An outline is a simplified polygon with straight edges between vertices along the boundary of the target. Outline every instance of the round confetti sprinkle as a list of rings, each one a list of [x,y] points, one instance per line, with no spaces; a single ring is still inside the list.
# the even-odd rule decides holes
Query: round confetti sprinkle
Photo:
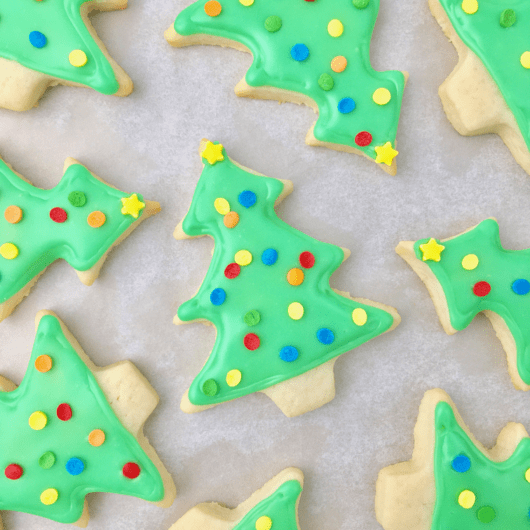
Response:
[[[521,60],[521,65],[526,69],[530,69],[530,51],[526,51],[521,55],[520,62]]]
[[[298,350],[295,347],[291,346],[284,346],[280,351],[279,355],[282,360],[286,362],[292,362],[296,360],[298,358],[299,354]]]
[[[484,523],[488,523],[494,520],[496,516],[496,512],[495,511],[492,507],[488,506],[482,506],[477,512],[477,517],[480,522]]]
[[[463,11],[467,14],[473,14],[477,12],[479,7],[478,2],[477,0],[463,0],[461,6]]]
[[[334,82],[332,76],[326,73],[321,74],[321,75],[318,80],[318,84],[322,90],[327,91],[331,90],[334,86]]]
[[[355,109],[356,105],[353,99],[348,97],[340,100],[337,107],[340,113],[345,114],[352,112]]]
[[[62,421],[67,421],[71,419],[72,417],[72,410],[70,405],[66,403],[61,403],[57,408],[57,417]]]
[[[87,56],[85,52],[81,50],[73,50],[69,55],[69,62],[75,67],[82,67],[86,65],[88,61],[88,60]]]
[[[528,280],[524,279],[516,279],[512,284],[512,289],[515,294],[520,295],[525,295],[529,293],[530,291],[530,283]]]
[[[42,33],[38,31],[32,31],[29,35],[29,40],[32,45],[36,48],[42,48],[46,45],[47,41],[47,40],[46,36]]]
[[[294,302],[288,305],[288,314],[291,319],[295,320],[299,320],[303,317],[304,313],[304,308],[302,304],[298,302]]]
[[[310,252],[309,251],[305,251],[301,253],[299,257],[299,261],[302,267],[307,268],[311,268],[313,267],[315,263],[315,259],[314,255]]]
[[[352,315],[352,319],[355,324],[359,326],[362,326],[366,324],[367,320],[367,314],[365,310],[361,308],[357,308],[353,310]]]
[[[129,462],[123,466],[122,471],[123,475],[127,478],[132,479],[137,478],[140,474],[140,468],[137,463]]]
[[[233,369],[228,372],[226,376],[226,381],[228,386],[233,387],[237,386],[241,381],[242,377],[242,375],[240,371],[236,369]]]
[[[13,205],[9,205],[6,209],[4,213],[4,216],[7,222],[11,224],[17,224],[22,218],[22,211],[20,207]]]
[[[73,457],[68,460],[65,466],[67,471],[70,475],[76,476],[80,474],[84,471],[85,467],[85,466],[84,462],[80,459],[76,457]]]
[[[526,481],[530,483],[530,468],[528,468],[525,473],[525,477]]]
[[[363,9],[367,7],[369,3],[369,0],[352,0],[353,5],[358,9]]]
[[[460,455],[456,457],[452,461],[451,465],[453,470],[459,473],[463,473],[467,472],[470,468],[471,466],[471,462],[469,458],[465,455]]]
[[[227,200],[223,198],[216,198],[214,202],[214,207],[219,214],[224,215],[225,215],[230,212],[230,206]]]
[[[245,314],[244,319],[245,324],[249,326],[253,326],[258,324],[259,323],[261,319],[261,315],[256,309],[249,311]]]
[[[374,92],[372,97],[374,102],[379,105],[383,106],[389,103],[391,99],[391,94],[389,90],[383,87],[377,88]]]
[[[275,264],[278,258],[278,254],[276,250],[271,248],[265,250],[262,254],[261,259],[264,264],[269,266]]]
[[[87,201],[86,195],[83,192],[79,191],[72,191],[68,196],[68,200],[72,206],[77,207],[81,207],[85,205]]]
[[[40,498],[41,502],[46,505],[50,505],[54,504],[57,500],[59,495],[57,490],[54,488],[51,488],[47,489],[41,493]]]
[[[516,20],[516,15],[514,10],[512,9],[506,9],[501,13],[500,20],[500,25],[505,28],[511,27],[511,26],[515,24]]]
[[[249,208],[254,205],[257,201],[257,197],[255,193],[254,192],[249,190],[245,190],[239,194],[238,199],[239,203],[245,208]]]
[[[243,341],[244,345],[248,350],[253,351],[260,347],[260,339],[256,334],[252,333],[248,333],[244,338]]]
[[[19,479],[22,475],[23,474],[23,470],[21,466],[17,464],[9,464],[5,469],[5,475],[8,479],[15,480]]]
[[[334,72],[339,73],[343,72],[345,69],[347,65],[347,59],[343,56],[337,56],[332,59],[331,64],[331,68]]]
[[[234,228],[238,224],[240,219],[238,214],[237,213],[237,212],[232,211],[223,216],[225,217],[223,219],[224,225],[228,228]]]
[[[491,291],[491,287],[489,283],[485,281],[478,281],[473,287],[473,292],[476,296],[481,297],[483,297],[487,295]]]
[[[229,279],[233,279],[237,277],[240,273],[241,269],[239,265],[236,263],[230,263],[225,269],[224,273],[225,277]]]
[[[270,517],[266,516],[262,516],[257,519],[255,526],[256,530],[271,530],[272,526],[272,521]]]
[[[327,30],[331,37],[338,37],[342,35],[344,30],[344,26],[343,26],[342,22],[337,19],[332,19],[328,24]]]
[[[300,62],[305,60],[307,59],[309,55],[309,51],[308,47],[304,44],[300,43],[294,45],[291,49],[291,57],[295,60]]]
[[[273,15],[274,16],[269,16],[265,21],[265,29],[269,32],[273,33],[276,32],[281,29],[282,25],[282,20],[279,16]]]
[[[221,288],[216,288],[211,292],[210,296],[210,300],[213,305],[218,306],[222,305],[225,302],[226,298],[226,292]]]
[[[52,220],[57,223],[62,223],[66,221],[67,219],[67,213],[63,208],[57,207],[53,207],[50,211],[49,215]]]
[[[294,268],[289,270],[287,274],[287,280],[290,285],[297,286],[302,284],[304,279],[304,274],[302,270],[297,268]]]
[[[213,379],[208,379],[203,383],[202,388],[202,392],[207,396],[212,397],[219,393],[219,386],[217,382]]]
[[[468,254],[463,258],[461,263],[463,268],[466,270],[473,270],[478,266],[479,262],[479,261],[478,257],[474,254]]]
[[[89,433],[88,440],[89,444],[95,447],[98,447],[102,445],[105,441],[105,432],[100,429],[95,429]]]
[[[254,0],[239,0],[239,1],[242,5],[246,7],[251,6],[254,2]]]
[[[334,334],[330,329],[326,328],[322,328],[318,330],[316,335],[319,342],[323,344],[328,345],[334,342],[335,338]]]
[[[204,5],[204,10],[207,15],[211,17],[215,17],[219,15],[222,11],[222,7],[220,3],[216,0],[210,0]]]
[[[369,146],[373,139],[372,135],[369,132],[365,131],[360,131],[355,137],[355,142],[358,146],[363,147]]]
[[[13,244],[11,243],[4,243],[4,244],[0,246],[0,255],[4,258],[9,260],[14,259],[18,256],[19,252],[18,248]]]
[[[459,505],[466,509],[468,509],[472,508],[475,502],[476,498],[475,494],[471,491],[469,490],[465,490],[460,493],[458,500]]]
[[[41,355],[36,358],[35,363],[35,367],[38,372],[45,373],[49,371],[52,367],[53,363],[51,357],[47,355]]]
[[[56,460],[55,454],[51,451],[47,451],[40,457],[38,462],[40,467],[47,470],[51,468],[55,464]]]
[[[242,266],[246,266],[250,264],[252,261],[252,254],[247,250],[240,250],[235,254],[235,258],[234,259],[237,264]]]
[[[106,217],[104,213],[100,211],[93,211],[88,215],[87,220],[88,225],[93,228],[98,228],[102,226],[106,221]]]
[[[28,423],[31,428],[35,430],[41,430],[46,426],[47,422],[47,418],[46,414],[41,411],[36,411],[30,415]]]

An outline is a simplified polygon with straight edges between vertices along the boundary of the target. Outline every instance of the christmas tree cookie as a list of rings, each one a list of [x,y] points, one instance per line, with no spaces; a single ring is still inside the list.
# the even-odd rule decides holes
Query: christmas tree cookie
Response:
[[[330,2],[306,0],[198,0],[178,15],[173,26],[166,31],[166,39],[173,45],[178,47],[196,44],[215,44],[251,52],[254,58],[252,66],[236,87],[236,95],[306,104],[316,111],[319,117],[307,134],[306,141],[309,145],[322,145],[333,149],[361,154],[374,161],[390,174],[396,174],[396,135],[406,74],[398,71],[376,72],[371,68],[369,54],[370,41],[379,8],[379,0],[337,0]]]
[[[528,36],[530,29],[530,5],[527,0],[429,0],[431,11],[458,52],[459,61],[455,69],[441,86],[439,91],[446,114],[458,132],[464,135],[475,135],[487,133],[495,133],[501,136],[518,163],[530,174],[530,109],[527,102],[530,85],[530,43]]]
[[[0,159],[0,321],[7,317],[29,292],[46,267],[58,259],[65,259],[77,272],[83,284],[91,285],[96,278],[110,250],[124,239],[142,221],[161,210],[158,203],[145,200],[138,193],[128,194],[111,187],[70,157],[65,163],[64,175],[60,183],[52,190],[42,190],[32,186]]]
[[[209,321],[217,328],[217,338],[209,359],[184,396],[180,407],[186,412],[193,412],[258,391],[267,394],[287,416],[295,416],[319,407],[333,399],[335,393],[333,367],[338,356],[395,327],[400,319],[395,309],[362,299],[351,299],[347,294],[336,292],[329,287],[329,277],[349,255],[349,251],[317,241],[287,225],[277,217],[274,208],[292,189],[292,183],[262,176],[239,166],[228,158],[222,145],[203,140],[200,152],[205,165],[188,212],[173,234],[178,239],[209,235],[215,239],[215,248],[209,270],[197,294],[179,308],[175,322]]]
[[[484,312],[491,322],[507,354],[509,372],[516,389],[530,390],[530,328],[528,324],[530,317],[530,249],[517,251],[504,249],[500,241],[498,224],[495,219],[488,219],[456,237],[440,241],[432,238],[411,242],[401,242],[396,250],[422,279],[429,291],[444,329],[449,335],[467,327],[478,312]]]
[[[213,502],[200,504],[190,510],[169,529],[171,530],[299,530],[298,519],[298,504],[303,486],[303,473],[297,468],[288,468],[276,476],[235,509],[229,509],[222,505]]]
[[[21,111],[34,107],[47,88],[54,85],[88,86],[104,94],[125,96],[131,93],[133,86],[129,77],[109,55],[89,21],[88,14],[93,10],[107,11],[126,8],[128,0],[0,0],[0,107]]]
[[[427,392],[422,401],[414,434],[415,443],[412,460],[396,464],[381,470],[377,481],[375,506],[377,519],[385,530],[444,530],[454,529],[477,530],[525,530],[529,524],[530,456],[530,439],[522,424],[510,423],[500,432],[496,446],[489,450],[474,438],[463,422],[453,402],[443,390],[435,389]]]
[[[12,510],[34,514],[63,523],[75,523],[79,526],[85,527],[89,517],[85,495],[96,491],[131,495],[167,507],[172,504],[176,493],[173,481],[143,433],[143,425],[159,401],[155,391],[131,362],[124,361],[102,368],[94,365],[62,322],[52,312],[42,311],[36,317],[37,333],[27,372],[19,387],[0,376],[1,438],[0,465],[3,471],[0,477],[0,510]]]

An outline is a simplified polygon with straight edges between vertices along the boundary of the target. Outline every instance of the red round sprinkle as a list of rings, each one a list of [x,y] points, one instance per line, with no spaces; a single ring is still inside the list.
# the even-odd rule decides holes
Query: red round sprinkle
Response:
[[[473,287],[473,292],[476,296],[481,297],[483,297],[487,295],[491,291],[491,287],[489,283],[485,281],[478,281]]]
[[[61,223],[65,222],[67,219],[67,212],[63,209],[59,207],[55,207],[51,209],[50,213],[50,217],[54,222]]]
[[[5,475],[8,479],[15,480],[19,479],[22,475],[23,474],[23,470],[21,466],[17,464],[9,464],[5,469]]]
[[[61,403],[57,408],[57,417],[62,421],[67,421],[71,419],[72,415],[72,410],[69,404],[65,403]]]
[[[310,252],[309,251],[305,251],[300,254],[299,259],[301,266],[305,268],[311,268],[313,267],[315,263],[315,259],[314,255]]]
[[[239,275],[241,270],[240,266],[236,263],[230,263],[225,269],[224,273],[227,279],[233,279],[235,278]]]
[[[137,464],[132,462],[128,462],[123,466],[122,470],[123,474],[126,478],[133,479],[138,477],[140,473],[140,468]]]
[[[363,131],[358,133],[355,137],[355,143],[360,146],[363,147],[367,146],[371,143],[373,139],[372,135],[368,132],[367,131]]]
[[[244,336],[244,345],[247,349],[252,351],[257,349],[260,345],[260,341],[259,337],[255,334],[254,333],[250,333]]]

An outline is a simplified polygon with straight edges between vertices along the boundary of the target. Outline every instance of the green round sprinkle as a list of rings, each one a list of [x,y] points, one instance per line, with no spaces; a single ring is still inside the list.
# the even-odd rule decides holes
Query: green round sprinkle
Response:
[[[55,464],[56,460],[56,458],[53,452],[49,451],[46,451],[39,459],[39,466],[44,469],[49,469]]]
[[[318,78],[318,83],[321,89],[327,91],[331,90],[334,86],[334,82],[332,76],[326,73],[324,73]]]
[[[363,9],[367,7],[369,3],[369,0],[352,0],[354,7],[356,7],[358,9]]]
[[[71,204],[75,207],[81,207],[85,205],[87,200],[86,196],[83,192],[77,191],[73,191],[68,195],[68,199]]]
[[[273,16],[269,16],[265,21],[265,27],[267,31],[272,32],[270,33],[277,32],[282,26],[282,21],[280,17],[275,15]]]
[[[203,383],[202,388],[203,393],[208,396],[212,397],[218,394],[219,390],[219,386],[217,382],[213,379],[208,379]]]
[[[247,312],[244,317],[244,321],[248,326],[252,326],[256,325],[260,322],[261,318],[260,313],[256,310],[252,310],[248,312]]]
[[[512,9],[506,9],[501,13],[500,20],[500,25],[505,28],[511,27],[511,26],[515,24],[516,20],[516,15],[514,10]]]
[[[480,508],[477,512],[477,517],[480,522],[484,523],[488,523],[492,521],[496,517],[496,513],[494,509],[489,506],[485,506]]]

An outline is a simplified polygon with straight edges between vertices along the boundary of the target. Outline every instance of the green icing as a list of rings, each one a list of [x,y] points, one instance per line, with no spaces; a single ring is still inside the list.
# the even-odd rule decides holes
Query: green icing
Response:
[[[97,179],[83,166],[78,164],[69,166],[60,183],[51,190],[37,189],[18,176],[0,159],[0,246],[6,243],[13,243],[19,250],[18,258],[10,259],[0,258],[0,304],[14,295],[36,276],[57,259],[64,259],[77,270],[82,271],[90,269],[109,249],[116,241],[136,220],[130,215],[123,215],[121,198],[129,196]],[[3,214],[6,208],[13,205],[21,208],[23,213],[22,220],[15,224],[8,223]],[[97,209],[106,215],[106,222],[100,228],[92,228],[87,222],[88,215]],[[58,206],[67,212],[68,218],[64,223],[54,222],[50,217],[50,210]],[[85,204],[77,206],[71,203],[72,190],[85,194]]]
[[[261,517],[269,517],[272,522],[271,530],[298,530],[297,517],[297,502],[302,490],[300,483],[295,480],[291,480],[284,483],[270,496],[259,503],[235,526],[234,530],[256,530],[256,521]]]
[[[54,77],[89,86],[105,94],[114,94],[120,89],[112,67],[83,22],[80,9],[89,0],[0,0],[0,56],[17,62],[28,68]],[[87,65],[80,67],[76,67],[69,63],[69,53],[77,49],[82,50],[88,58]],[[34,47],[29,40],[29,36],[34,30],[43,34],[47,40],[43,48]],[[98,2],[94,2],[97,8]]]
[[[431,530],[461,529],[472,530],[487,528],[493,530],[527,530],[530,525],[530,484],[524,477],[530,466],[530,438],[524,438],[509,458],[502,462],[493,462],[478,450],[456,420],[451,406],[445,402],[440,402],[435,409],[435,431],[434,472],[436,488],[436,501]],[[475,501],[472,507],[464,508],[458,502],[459,495],[465,490],[470,490],[475,496]],[[454,458],[467,459],[467,465],[462,468],[453,465]]]
[[[527,0],[479,0],[479,7],[476,13],[469,15],[462,10],[462,0],[439,0],[459,37],[480,59],[494,80],[515,117],[525,142],[530,150],[530,106],[528,102],[528,94],[530,87],[530,70],[523,67],[520,61],[521,55],[530,49],[530,41],[528,37],[530,26],[530,5]]]
[[[379,6],[379,0],[373,0],[363,9],[356,8],[351,0],[317,1],[287,0],[255,0],[251,6],[245,6],[236,0],[221,0],[222,10],[218,17],[209,17],[204,10],[205,0],[198,0],[179,14],[174,25],[175,31],[180,35],[209,34],[241,42],[252,51],[254,60],[245,77],[247,83],[252,87],[270,86],[304,94],[316,102],[319,110],[319,116],[314,128],[314,136],[320,141],[352,147],[362,151],[371,158],[376,159],[375,147],[395,142],[404,84],[404,75],[399,71],[376,72],[371,68],[369,56],[369,45]],[[297,43],[305,44],[309,50],[309,58],[299,63],[291,57],[290,49]],[[380,86],[390,90],[391,101],[382,107],[373,101],[372,95]],[[328,23],[334,19],[340,20],[344,27],[343,35],[335,38],[328,33]],[[331,60],[337,56],[345,56],[349,64],[343,72],[335,73],[331,68]],[[338,111],[338,104],[344,98],[352,98],[356,104],[355,110],[345,115]],[[356,134],[367,130],[372,136],[372,142],[365,147],[355,143]],[[281,17],[281,29],[269,29],[271,17]],[[328,82],[318,84],[323,73],[332,77],[333,86]]]
[[[92,492],[111,492],[135,496],[151,501],[160,501],[164,495],[163,483],[158,471],[131,433],[121,425],[92,374],[63,334],[59,322],[54,316],[46,315],[40,320],[28,370],[20,386],[14,391],[0,394],[2,426],[0,430],[0,510],[12,510],[36,514],[59,522],[70,523],[77,521],[82,514],[85,495]],[[27,421],[34,411],[43,411],[48,417],[47,425],[41,430],[32,430]],[[84,471],[78,476],[71,476],[65,468],[66,462],[73,457],[81,459],[85,465]],[[36,370],[34,364],[37,357],[44,354],[49,355],[53,362],[52,370],[42,373]],[[102,429],[106,437],[104,444],[96,448],[88,443],[88,435],[93,429]],[[136,479],[128,479],[122,474],[122,467],[129,462],[137,463],[142,471]],[[51,506],[40,502],[41,492],[53,487],[59,492],[58,500]],[[22,467],[23,475],[17,480],[7,479],[3,470],[14,462]],[[60,421],[56,414],[57,406],[65,402],[71,406],[73,414],[69,421]]]
[[[530,281],[530,249],[516,251],[503,249],[500,242],[498,223],[492,219],[487,219],[471,230],[442,243],[445,247],[441,254],[441,260],[437,262],[430,260],[424,262],[434,273],[443,290],[448,306],[451,325],[457,330],[461,330],[468,326],[478,312],[489,310],[502,317],[514,338],[517,349],[517,367],[520,377],[526,384],[530,384],[530,327],[528,323],[530,316],[529,294],[516,294],[512,287],[514,282],[520,279]],[[479,262],[474,270],[465,270],[462,265],[462,259],[469,254],[477,255]],[[492,290],[485,296],[476,296],[473,291],[474,284],[483,281],[488,282]],[[427,243],[428,239],[421,239],[414,244],[414,250],[417,258],[422,260],[421,244]]]
[[[306,372],[388,330],[393,325],[393,316],[384,310],[354,301],[337,294],[329,287],[329,277],[341,264],[345,254],[339,247],[319,242],[289,226],[275,215],[274,204],[284,187],[281,181],[249,173],[232,162],[223,150],[224,160],[211,165],[206,161],[189,210],[182,224],[183,231],[190,236],[211,235],[215,240],[215,247],[210,267],[197,294],[178,308],[178,317],[183,321],[205,319],[216,325],[217,337],[213,350],[205,365],[190,387],[189,398],[194,405],[207,405],[222,402],[261,390]],[[234,261],[236,252],[248,249],[253,259],[249,265],[241,266],[240,274],[234,279],[225,278],[224,269]],[[240,219],[236,227],[231,229],[224,226],[223,217],[214,207],[214,200],[224,197]],[[286,274],[293,268],[303,269],[305,276],[303,283],[297,286],[289,285]],[[304,306],[304,315],[299,321],[288,317],[288,305],[297,301]],[[238,203],[238,198],[242,191],[252,191],[257,197],[256,204],[247,208]],[[290,363],[280,358],[280,351],[286,346],[294,346],[300,355]],[[299,255],[306,250],[315,256],[315,266],[306,269],[300,265]],[[317,331],[323,328],[331,329],[335,340],[330,344],[322,344],[317,338]],[[230,387],[226,381],[226,374],[232,370],[239,370],[243,376],[238,386]],[[251,352],[244,345],[244,337],[250,333],[256,334],[260,341],[259,347]],[[361,326],[353,323],[352,310],[363,308],[367,314],[367,323]],[[220,305],[214,305],[209,297],[214,289],[224,289],[227,299]],[[262,263],[262,254],[268,248],[278,252],[277,261],[270,266]],[[250,327],[244,318],[252,309],[259,313],[260,320]]]

